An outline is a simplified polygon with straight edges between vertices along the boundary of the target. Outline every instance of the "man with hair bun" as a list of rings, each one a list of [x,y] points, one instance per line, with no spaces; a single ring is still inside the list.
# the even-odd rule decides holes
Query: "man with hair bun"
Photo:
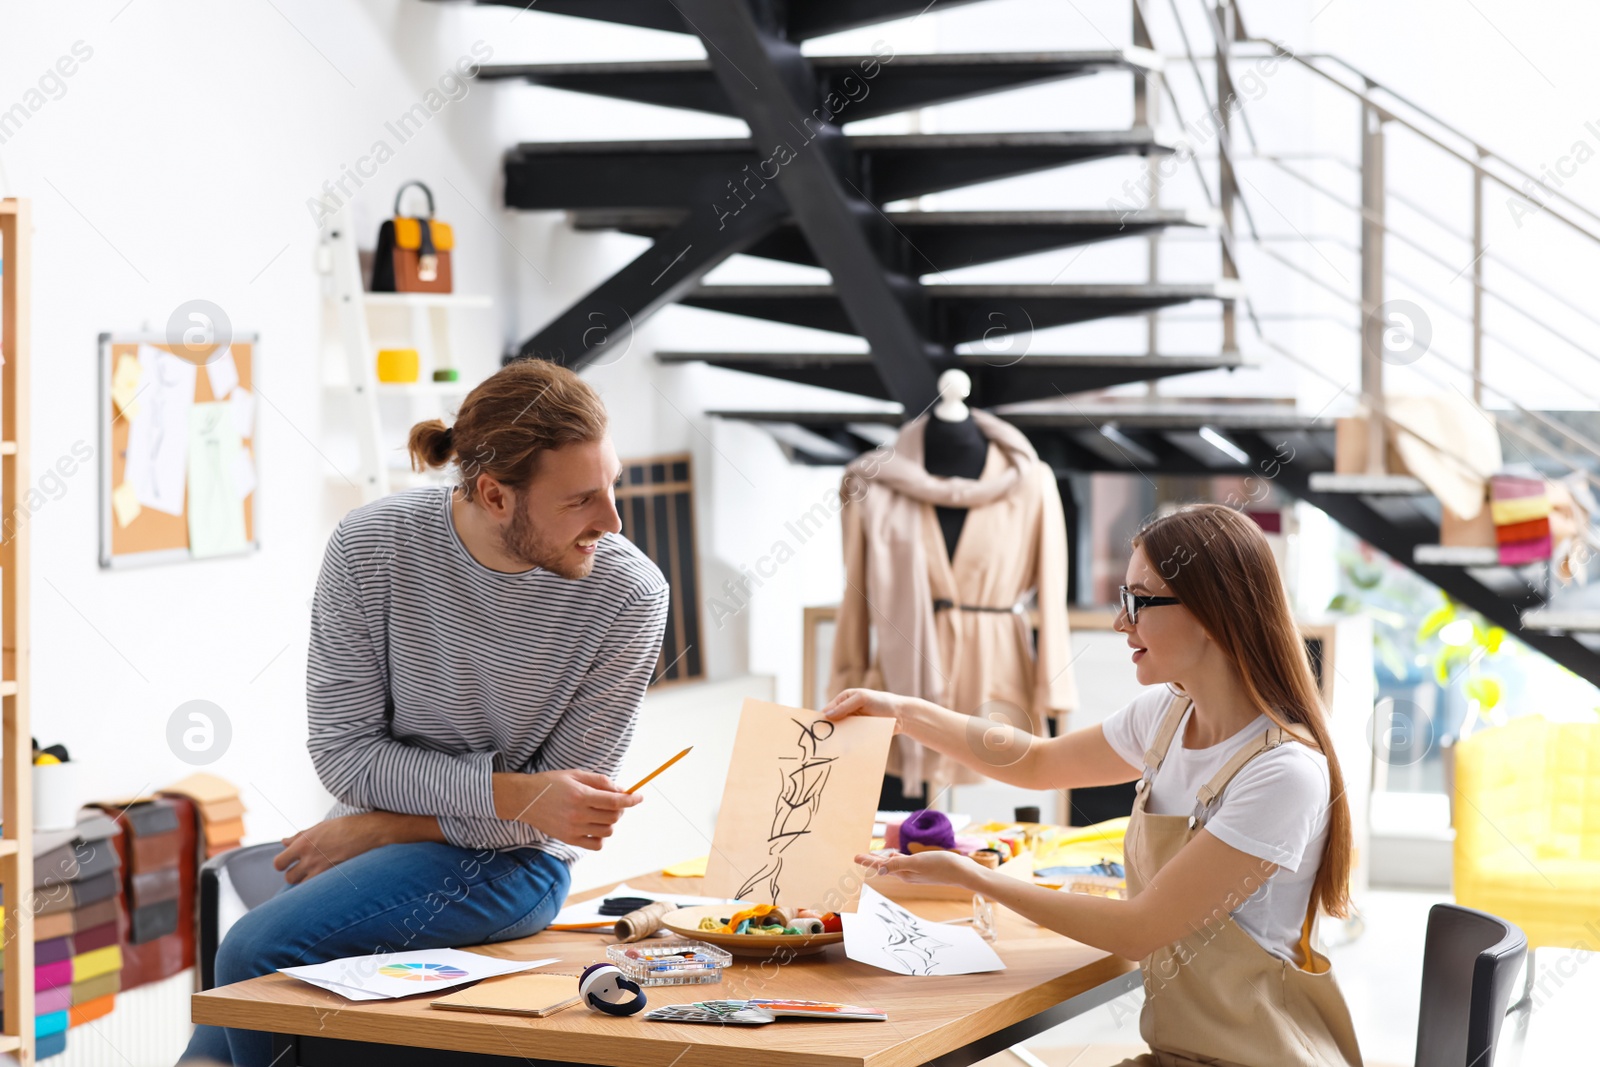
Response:
[[[468,394],[452,427],[434,419],[412,427],[408,447],[415,469],[455,467],[456,482],[395,493],[350,512],[330,537],[315,593],[307,671],[309,752],[319,778],[338,801],[322,822],[288,837],[274,865],[285,873],[285,887],[230,928],[216,955],[216,981],[225,985],[286,967],[355,955],[482,944],[532,935],[549,924],[565,900],[578,850],[599,850],[625,810],[641,801],[612,782],[632,737],[638,707],[657,664],[668,608],[669,589],[659,569],[621,534],[613,492],[621,472],[599,395],[573,372],[543,360],[508,364]],[[199,1025],[184,1057],[265,1066],[272,1055],[265,1033]]]

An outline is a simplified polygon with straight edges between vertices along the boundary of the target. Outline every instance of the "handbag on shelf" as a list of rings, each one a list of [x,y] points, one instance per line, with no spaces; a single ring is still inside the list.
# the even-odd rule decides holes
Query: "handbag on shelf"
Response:
[[[453,232],[448,224],[435,220],[433,197],[427,186],[418,180],[403,184],[397,194],[392,218],[384,221],[380,229],[373,268],[371,292],[421,292],[448,293],[452,291],[451,253],[453,248]],[[427,200],[427,216],[401,216],[401,201],[406,188],[419,187]]]

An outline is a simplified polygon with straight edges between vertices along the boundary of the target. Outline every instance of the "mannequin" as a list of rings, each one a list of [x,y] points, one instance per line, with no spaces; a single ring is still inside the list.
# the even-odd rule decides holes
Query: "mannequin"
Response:
[[[932,475],[978,479],[987,461],[989,444],[964,402],[971,392],[971,379],[964,371],[953,369],[942,373],[938,380],[939,400],[926,427],[924,443],[924,467]],[[940,505],[935,508],[949,558],[953,559],[968,509]]]
[[[889,448],[874,451],[848,464],[840,491],[845,585],[836,622],[828,694],[856,686],[922,697],[967,715],[1003,716],[1041,736],[1050,718],[1063,720],[1077,703],[1066,609],[1066,530],[1056,478],[1022,432],[989,412],[966,407],[971,378],[952,368],[939,376],[940,399],[932,410],[906,422]],[[943,785],[977,781],[963,764],[900,736],[891,750],[887,770],[909,795],[936,796]]]

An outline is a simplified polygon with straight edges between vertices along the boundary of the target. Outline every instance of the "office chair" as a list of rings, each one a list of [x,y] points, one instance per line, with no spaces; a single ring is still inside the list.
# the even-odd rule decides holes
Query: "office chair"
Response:
[[[1513,985],[1527,953],[1527,938],[1518,926],[1485,912],[1450,904],[1438,904],[1430,909],[1425,943],[1415,1067],[1493,1067],[1495,1048]]]
[[[245,910],[250,910],[274,896],[284,884],[284,874],[273,867],[272,861],[284,846],[276,841],[229,850],[209,859],[199,868],[199,927],[196,942],[197,964],[200,970],[201,989],[213,989],[215,982],[215,958],[223,931],[219,931],[221,882],[224,871],[233,891],[243,903]]]

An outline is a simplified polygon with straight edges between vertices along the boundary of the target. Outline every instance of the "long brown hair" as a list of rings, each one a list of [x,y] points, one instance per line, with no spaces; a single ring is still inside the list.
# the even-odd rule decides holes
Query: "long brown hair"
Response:
[[[509,486],[520,488],[534,477],[541,452],[600,439],[607,429],[607,411],[595,390],[570,370],[541,359],[527,359],[507,365],[474,388],[464,400],[452,428],[435,418],[414,425],[409,434],[408,447],[413,470],[442,467],[454,460],[459,465],[461,490],[468,501],[475,497],[477,476],[484,473]]]
[[[1327,914],[1340,918],[1348,913],[1352,838],[1351,818],[1342,776],[1306,648],[1294,619],[1269,545],[1261,529],[1247,516],[1221,504],[1195,504],[1146,521],[1132,539],[1186,609],[1190,611],[1236,669],[1250,700],[1278,725],[1298,724],[1308,729],[1327,762],[1331,790],[1328,834],[1312,897]]]

